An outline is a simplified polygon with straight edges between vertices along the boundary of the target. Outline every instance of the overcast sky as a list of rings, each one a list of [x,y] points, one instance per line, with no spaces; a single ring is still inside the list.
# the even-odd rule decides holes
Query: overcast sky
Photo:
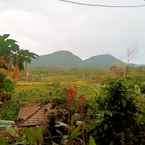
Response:
[[[126,60],[126,49],[136,49],[132,61],[136,63],[145,64],[145,8],[103,8],[95,7],[79,6],[66,3],[62,2],[58,0],[0,0],[0,34],[8,33],[11,34],[11,37],[17,40],[22,48],[28,49],[35,52],[39,54],[48,54],[55,51],[62,50],[68,50],[76,54],[84,59],[95,55],[108,53],[113,55],[121,59]],[[121,2],[118,0],[103,0],[103,4],[124,5],[145,4],[145,0],[122,0]],[[102,4],[102,0],[77,0],[83,2],[97,3]]]

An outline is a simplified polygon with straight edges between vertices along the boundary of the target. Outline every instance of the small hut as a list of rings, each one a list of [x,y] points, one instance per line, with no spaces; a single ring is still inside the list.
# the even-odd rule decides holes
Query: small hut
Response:
[[[28,104],[30,105],[26,105],[22,106],[19,112],[17,120],[17,126],[21,128],[22,127],[45,127],[47,125],[48,119],[48,113],[51,108],[51,105],[50,104],[46,105],[36,104]]]

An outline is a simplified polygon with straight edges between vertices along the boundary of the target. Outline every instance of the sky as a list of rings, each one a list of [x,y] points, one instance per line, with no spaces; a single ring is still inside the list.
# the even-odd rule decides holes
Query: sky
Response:
[[[141,64],[145,64],[145,8],[110,8],[94,7],[74,5],[57,0],[0,0],[0,34],[11,33],[11,38],[16,39],[21,47],[21,48],[28,49],[40,55],[52,53],[52,52],[62,50],[67,50],[72,52],[77,55],[83,59],[93,56],[103,54],[110,54],[125,61],[127,60],[127,51],[133,52],[130,58],[131,62]],[[79,2],[85,2],[103,4],[124,5],[128,5],[145,4],[145,0],[122,0],[121,2],[118,0],[73,0]]]

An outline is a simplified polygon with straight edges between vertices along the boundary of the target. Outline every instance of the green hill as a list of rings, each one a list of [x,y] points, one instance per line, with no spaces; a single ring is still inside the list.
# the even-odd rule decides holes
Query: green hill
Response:
[[[57,51],[59,52],[55,52],[48,55],[43,55],[38,58],[38,59],[33,61],[31,65],[33,67],[62,67],[69,68],[76,67],[79,63],[83,62],[82,61],[79,57],[68,51]]]
[[[40,56],[37,60],[35,60],[32,62],[31,67],[42,67],[65,68],[100,68],[109,67],[113,65],[114,64],[122,64],[124,63],[120,60],[110,55],[102,55],[94,56],[85,60],[83,60],[77,56],[72,53],[68,51],[59,51],[52,53],[48,55],[44,55]]]
[[[80,67],[89,68],[97,68],[95,67],[100,68],[111,67],[112,65],[119,64],[119,65],[124,63],[120,60],[111,55],[96,55],[98,56],[94,56],[83,61],[80,65]]]

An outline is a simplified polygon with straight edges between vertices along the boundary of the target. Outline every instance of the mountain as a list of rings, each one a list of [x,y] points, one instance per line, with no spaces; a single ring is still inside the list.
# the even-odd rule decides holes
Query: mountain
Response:
[[[61,67],[70,68],[75,67],[83,61],[79,58],[79,57],[68,51],[59,51],[52,53],[48,55],[43,55],[38,58],[38,59],[33,61],[31,65],[33,67]]]
[[[120,60],[111,55],[100,55],[94,56],[85,60],[83,60],[77,56],[72,53],[68,51],[58,51],[53,53],[52,53],[48,55],[43,55],[38,58],[38,60],[34,60],[31,65],[31,67],[48,67],[69,68],[103,68],[112,66],[114,64],[122,64],[124,63]]]
[[[100,55],[94,56],[83,61],[80,65],[80,67],[91,68],[97,67],[101,68],[110,67],[113,65],[118,64],[119,65],[123,64],[123,62],[115,57],[111,55],[105,54],[107,55]]]

